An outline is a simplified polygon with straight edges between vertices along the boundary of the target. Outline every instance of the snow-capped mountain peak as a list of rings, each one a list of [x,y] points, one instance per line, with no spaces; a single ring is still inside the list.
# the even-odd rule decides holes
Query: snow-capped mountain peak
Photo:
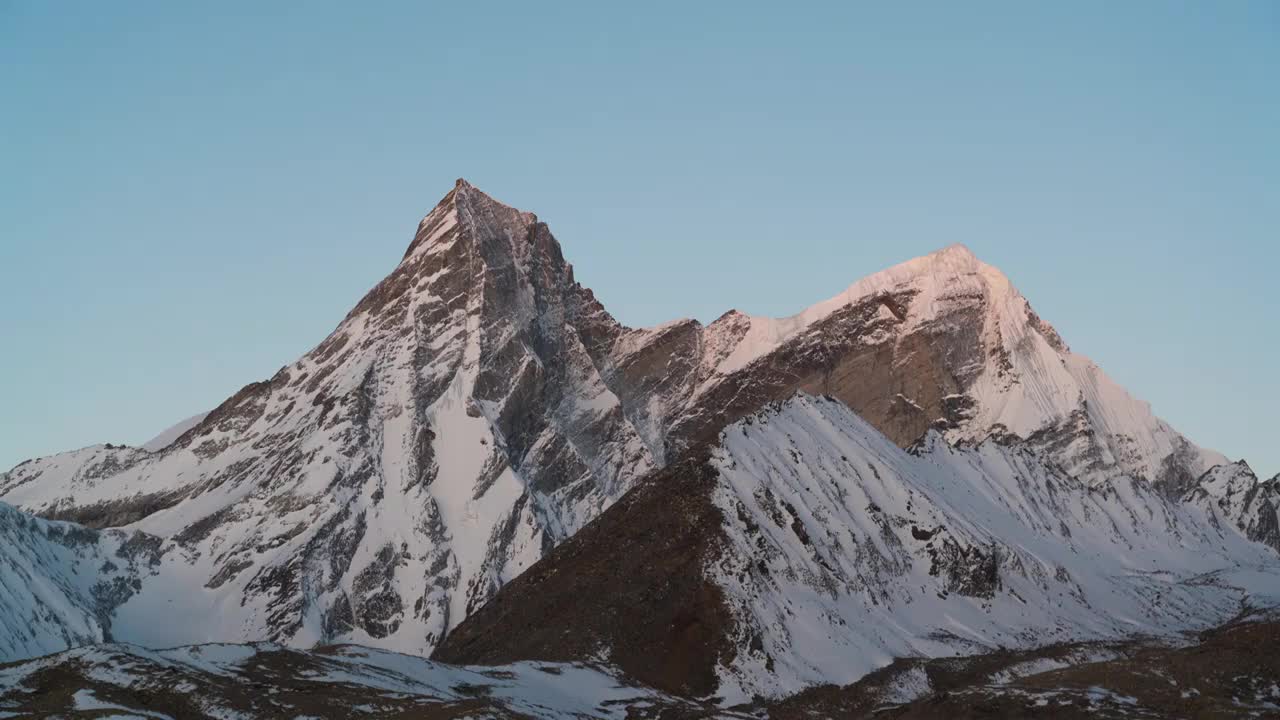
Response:
[[[902,447],[912,444],[933,427],[951,442],[975,442],[991,435],[1015,435],[1043,448],[1077,475],[1098,483],[1113,473],[1126,473],[1168,486],[1176,496],[1209,467],[1226,460],[1220,454],[1196,447],[1154,415],[1149,406],[1114,383],[1089,359],[1074,353],[1000,270],[980,260],[964,245],[953,245],[860,279],[843,292],[789,317],[775,319],[731,311],[705,327],[693,322],[627,332],[615,349],[614,365],[625,367],[658,345],[682,358],[669,392],[634,421],[638,427],[662,425],[667,448],[660,456],[712,438],[718,429],[767,402],[800,391],[829,394],[847,403]]]
[[[950,442],[1014,437],[1087,484],[1125,474],[1184,490],[1221,457],[1193,446],[1059,340],[1003,275],[957,245],[883,271],[790,318],[774,320],[731,311],[706,327],[689,319],[638,329],[622,327],[577,280],[547,225],[460,180],[422,220],[401,260],[315,348],[265,381],[251,383],[157,451],[101,445],[25,463],[0,476],[0,499],[47,518],[140,531],[160,540],[155,562],[138,578],[138,591],[112,611],[115,637],[146,645],[270,639],[300,646],[340,640],[424,653],[505,584],[628,492],[645,475],[700,444],[714,442],[725,427],[797,392],[836,397],[899,447],[909,447],[931,430]],[[167,624],[153,622],[156,606],[181,609]]]
[[[597,370],[589,349],[605,345],[616,325],[577,282],[545,225],[461,182],[425,217],[400,265],[362,299],[326,340],[268,380],[248,385],[159,453],[107,447],[28,463],[0,478],[0,494],[31,511],[99,526],[128,524],[168,540],[157,575],[199,579],[145,584],[139,598],[119,608],[117,628],[134,628],[131,638],[144,643],[272,638],[302,644],[340,638],[416,651],[428,650],[454,624],[543,552],[591,518],[654,464]],[[137,611],[167,601],[220,622],[175,624],[162,631]]]
[[[979,260],[966,246],[957,243],[862,278],[835,296],[817,303],[794,315],[779,319],[739,314],[749,322],[751,328],[739,338],[732,352],[716,366],[717,373],[726,374],[746,366],[839,311],[859,304],[869,299],[909,290],[913,295],[913,307],[918,310],[901,318],[893,305],[886,303],[876,314],[885,321],[905,323],[905,331],[936,320],[957,299],[983,297],[1001,326],[1018,326],[1019,312],[1025,316],[1030,307],[1001,271]],[[1052,328],[1037,320],[1036,325],[1053,345],[1065,350],[1065,346]]]

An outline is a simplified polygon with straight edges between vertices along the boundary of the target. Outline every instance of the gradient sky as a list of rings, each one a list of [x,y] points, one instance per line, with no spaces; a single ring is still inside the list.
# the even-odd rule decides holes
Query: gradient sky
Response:
[[[690,315],[708,322],[731,307],[758,314],[789,315],[878,269],[958,241],[1003,270],[1066,339],[1195,441],[1249,461],[1266,477],[1280,471],[1280,292],[1280,2],[858,3],[555,3],[553,11],[526,3],[336,3],[0,2],[0,465],[97,442],[137,443],[292,361],[322,339],[362,295],[397,263],[419,220],[459,177],[548,221],[583,282],[627,325],[644,325]]]

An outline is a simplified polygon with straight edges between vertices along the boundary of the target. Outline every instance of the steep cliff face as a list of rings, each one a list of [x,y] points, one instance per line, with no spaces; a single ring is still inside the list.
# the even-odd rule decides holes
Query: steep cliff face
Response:
[[[688,319],[646,329],[625,329],[580,285],[546,225],[460,181],[421,222],[402,260],[317,347],[264,382],[249,384],[184,432],[149,449],[97,446],[25,463],[0,476],[0,498],[35,514],[97,528],[122,527],[162,538],[155,567],[111,617],[117,638],[152,645],[269,639],[300,646],[339,640],[425,653],[501,587],[624,495],[639,479],[768,403],[802,391],[835,396],[904,448],[934,428],[951,442],[1022,438],[1070,476],[1098,486],[1121,473],[1183,489],[1221,457],[1193,446],[1064,345],[1001,274],[958,245],[878,273],[792,318],[773,320],[731,312],[707,326]],[[153,622],[157,606],[173,608],[171,622]]]
[[[950,446],[936,431],[906,452],[836,400],[801,395],[748,416],[722,431],[715,449],[683,458],[652,478],[503,590],[448,637],[435,658],[462,663],[606,657],[631,675],[664,690],[733,703],[759,695],[780,697],[817,685],[850,683],[898,658],[943,656],[1142,635],[1171,638],[1229,620],[1245,605],[1270,606],[1280,601],[1280,557],[1194,507],[1177,503],[1145,482],[1122,476],[1097,484],[1071,477],[1026,443],[992,439],[967,447]],[[637,624],[657,615],[663,630],[632,637]],[[699,558],[695,568],[674,558]]]

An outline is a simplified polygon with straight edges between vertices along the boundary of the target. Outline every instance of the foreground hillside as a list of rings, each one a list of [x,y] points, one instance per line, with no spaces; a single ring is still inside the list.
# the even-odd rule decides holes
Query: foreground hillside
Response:
[[[1079,720],[1098,718],[1271,718],[1280,713],[1280,655],[1266,650],[1280,644],[1280,624],[1273,615],[1244,615],[1232,622],[1178,642],[1139,641],[1056,645],[1034,651],[1005,651],[969,658],[900,661],[852,686],[816,688],[769,707],[768,716],[780,720],[820,717],[866,717],[929,720],[936,718],[1021,720],[1027,718]]]
[[[1126,719],[1186,717],[1211,718],[1267,718],[1280,712],[1280,655],[1258,650],[1280,644],[1280,621],[1252,615],[1180,642],[1137,641],[1056,645],[1032,651],[1001,651],[976,657],[935,660],[901,660],[849,686],[820,686],[787,699],[723,708],[678,698],[620,680],[612,670],[592,664],[527,663],[498,667],[456,667],[387,652],[348,646],[332,646],[308,652],[269,645],[209,645],[155,651],[113,644],[0,666],[0,714],[12,718],[56,717],[71,718],[140,717],[155,720],[301,717],[340,720],[356,716],[424,720],[454,718],[531,719],[610,718],[678,720],[807,720],[813,718],[1001,718]]]
[[[156,651],[125,645],[102,645],[0,667],[0,713],[0,717],[116,717],[173,718],[345,718],[364,716],[391,718],[626,718],[629,707],[683,706],[689,703],[625,683],[606,669],[587,665],[527,663],[497,668],[461,668],[404,655],[353,646],[332,646],[308,652],[269,644],[235,645],[211,644]]]
[[[31,657],[111,639],[112,609],[132,596],[140,586],[140,578],[148,576],[158,555],[159,539],[134,531],[97,531],[71,523],[37,519],[0,501],[0,659]]]

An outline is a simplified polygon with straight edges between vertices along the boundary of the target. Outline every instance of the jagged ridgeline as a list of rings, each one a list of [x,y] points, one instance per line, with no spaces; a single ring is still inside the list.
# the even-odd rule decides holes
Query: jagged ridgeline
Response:
[[[0,476],[0,499],[44,520],[9,520],[9,529],[32,537],[4,549],[30,575],[46,564],[63,602],[0,595],[6,613],[42,618],[22,640],[0,645],[1,660],[109,638],[152,647],[266,640],[297,648],[341,641],[427,655],[472,615],[441,652],[460,659],[602,652],[641,678],[683,692],[778,693],[818,681],[846,681],[903,653],[950,653],[992,645],[1204,625],[1241,598],[1229,590],[1190,590],[1185,573],[1211,573],[1270,557],[1255,540],[1276,545],[1276,481],[1248,485],[1241,472],[1204,474],[1227,459],[1189,442],[1068,346],[1000,272],[957,245],[885,270],[790,318],[771,319],[730,311],[707,326],[689,319],[640,329],[624,327],[576,280],[548,226],[460,181],[422,221],[400,262],[312,352],[143,448],[100,445],[25,463]],[[559,546],[576,548],[588,568],[613,547],[590,530],[623,522],[604,511],[647,503],[670,527],[628,520],[635,533],[692,532],[663,568],[636,568],[636,574],[698,594],[683,666],[635,666],[622,639],[604,632],[556,650],[525,633],[495,639],[492,611],[530,593],[498,592]],[[690,527],[646,491],[683,499],[688,468],[704,481],[682,506],[702,521]],[[589,622],[589,607],[567,604],[546,623]],[[625,642],[657,651],[669,640],[656,626]],[[1141,572],[1157,579],[1116,579]]]

